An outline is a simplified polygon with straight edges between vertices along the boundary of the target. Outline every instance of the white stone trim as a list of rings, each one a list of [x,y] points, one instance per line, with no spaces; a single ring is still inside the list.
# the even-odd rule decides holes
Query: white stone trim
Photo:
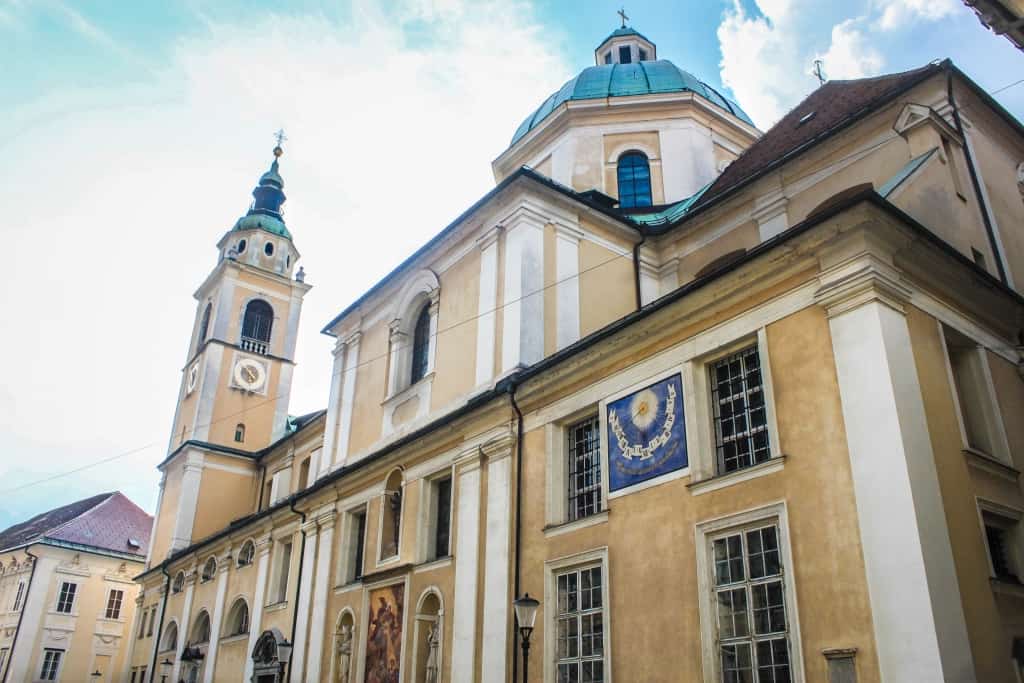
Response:
[[[498,272],[498,242],[503,229],[500,225],[487,231],[477,241],[480,251],[479,291],[477,329],[475,377],[476,386],[483,386],[489,384],[494,375],[495,355]]]
[[[602,584],[603,642],[605,683],[612,683],[613,653],[611,638],[612,622],[610,590],[611,583],[608,546],[598,548],[546,561],[544,565],[543,628],[544,637],[543,650],[543,679],[545,683],[556,683],[555,651],[555,624],[557,601],[556,575],[562,571],[599,565],[602,570]]]
[[[452,539],[449,535],[449,548],[446,556],[433,557],[433,548],[436,531],[436,522],[434,518],[437,511],[437,504],[434,487],[437,482],[446,478],[450,479],[451,491],[453,503],[456,477],[454,465],[448,465],[428,475],[418,476],[414,478],[409,470],[405,471],[409,481],[418,481],[419,489],[419,510],[417,518],[417,538],[416,561],[420,563],[428,563],[443,559],[452,554]],[[454,505],[450,505],[449,514],[449,531],[454,530]]]
[[[561,349],[577,341],[580,337],[580,308],[579,243],[583,232],[573,227],[556,223],[554,228],[555,234],[556,268],[556,349]]]
[[[711,543],[714,537],[760,523],[776,523],[779,530],[779,544],[783,567],[783,580],[787,621],[789,628],[789,637],[791,672],[793,683],[802,683],[805,677],[799,614],[795,584],[795,572],[791,549],[787,507],[784,500],[753,509],[701,521],[694,526],[698,585],[698,604],[700,619],[703,681],[720,681],[720,661],[717,650],[717,617],[712,601],[713,584],[712,580]]]
[[[1005,549],[1010,556],[1010,564],[1012,568],[1019,572],[1024,565],[1024,529],[1021,522],[1024,517],[1024,510],[997,502],[977,495],[975,500],[980,533],[985,552],[986,564],[991,578],[996,578],[996,572],[991,559],[991,552],[988,543],[984,517],[986,513],[997,517],[1014,527],[1011,542],[1011,547]]]
[[[544,354],[544,226],[548,221],[547,217],[523,206],[516,209],[503,223],[506,227],[504,262],[504,279],[502,313],[502,374],[520,367],[530,365],[542,359]]]
[[[487,478],[484,591],[481,668],[482,676],[481,680],[490,683],[504,683],[506,679],[507,659],[509,649],[511,589],[509,579],[511,520],[511,457],[496,457],[488,460]]]
[[[451,669],[466,680],[472,680],[475,669],[476,624],[478,591],[477,580],[479,555],[478,546],[480,515],[481,473],[479,468],[472,468],[461,472],[458,477],[458,487],[456,493],[457,534],[456,539],[454,593],[460,597],[454,604]]]
[[[318,537],[316,533],[316,520],[311,520],[304,524],[302,530],[306,535],[304,543],[300,542],[301,566],[300,586],[298,595],[296,608],[297,618],[295,624],[292,659],[290,665],[290,683],[301,683],[304,678],[304,670],[306,659],[306,646],[309,634],[310,614],[310,606],[315,558],[316,554]],[[314,627],[321,630],[324,626],[320,624]],[[317,658],[321,653],[316,653]]]
[[[882,300],[868,299],[829,318],[844,419],[881,676],[888,680],[975,681],[974,671],[952,553],[909,332],[904,316]]]
[[[317,518],[319,529],[316,542],[318,548],[317,553],[314,588],[310,621],[309,650],[307,673],[305,678],[307,683],[319,683],[321,679],[322,653],[326,623],[326,611],[328,596],[328,589],[332,583],[330,574],[336,514],[333,510],[326,515],[322,515]]]
[[[171,541],[170,553],[185,547],[191,543],[192,533],[205,459],[201,451],[192,449],[187,452],[186,460],[182,465],[182,476],[173,533]]]

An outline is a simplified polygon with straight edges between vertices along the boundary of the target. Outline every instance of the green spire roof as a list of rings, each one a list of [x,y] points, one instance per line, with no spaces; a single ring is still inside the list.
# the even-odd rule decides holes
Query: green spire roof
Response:
[[[275,157],[269,170],[262,175],[257,186],[253,191],[254,201],[247,214],[236,222],[233,230],[243,230],[260,229],[291,240],[292,236],[286,227],[281,208],[286,199],[283,189],[284,182],[279,172],[279,158],[282,152],[280,147],[275,147],[274,152]]]

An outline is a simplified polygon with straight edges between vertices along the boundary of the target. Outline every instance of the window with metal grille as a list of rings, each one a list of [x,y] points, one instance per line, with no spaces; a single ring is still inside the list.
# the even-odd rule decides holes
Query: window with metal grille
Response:
[[[450,525],[452,480],[449,476],[434,482],[435,494],[434,554],[434,558],[447,557],[450,553]]]
[[[424,377],[427,373],[429,357],[430,333],[430,317],[429,306],[423,306],[417,318],[414,330],[411,360],[411,371],[410,384],[414,384]]]
[[[791,679],[784,577],[777,526],[771,525],[713,539],[714,577],[714,602],[717,614],[717,642],[723,683],[789,683]]]
[[[59,594],[56,609],[57,613],[71,613],[73,607],[75,596],[77,589],[77,585],[69,582],[63,582]]]
[[[602,512],[601,490],[601,462],[600,453],[599,420],[596,415],[567,427],[568,522]]]
[[[113,619],[115,620],[120,618],[121,610],[124,594],[122,590],[111,590],[109,594],[105,614],[105,619]]]
[[[719,474],[731,472],[769,460],[771,456],[768,431],[763,381],[757,345],[725,357],[711,366],[711,385],[717,456],[717,470]]]
[[[604,624],[605,620],[602,587],[602,571],[600,566],[570,571],[557,576],[556,639],[556,678],[559,683],[601,683],[605,680],[604,671]]]
[[[630,151],[620,156],[617,166],[617,175],[619,204],[621,208],[652,206],[651,175],[647,156],[640,151]]]
[[[257,353],[267,353],[271,337],[274,314],[270,305],[265,301],[258,299],[254,299],[247,304],[243,318],[241,341],[242,349]]]
[[[44,655],[42,667],[39,678],[43,681],[56,681],[58,675],[61,661],[64,651],[56,649],[47,649],[44,649]]]

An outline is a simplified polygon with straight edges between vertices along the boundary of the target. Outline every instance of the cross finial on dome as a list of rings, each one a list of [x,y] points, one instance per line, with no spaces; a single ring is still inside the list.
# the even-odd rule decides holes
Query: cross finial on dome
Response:
[[[274,157],[280,157],[283,153],[282,143],[288,139],[285,134],[283,128],[277,131],[274,135],[276,140],[276,145],[273,150]]]
[[[620,7],[620,9],[617,13],[621,19],[621,28],[625,28],[629,19],[624,10],[624,7]]]

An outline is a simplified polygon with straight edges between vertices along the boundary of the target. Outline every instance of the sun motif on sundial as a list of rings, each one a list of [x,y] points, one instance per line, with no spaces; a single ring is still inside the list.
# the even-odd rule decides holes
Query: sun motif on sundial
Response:
[[[658,398],[654,391],[650,389],[644,389],[636,394],[632,399],[630,405],[631,420],[636,427],[645,432],[654,422],[657,416],[658,410]]]

